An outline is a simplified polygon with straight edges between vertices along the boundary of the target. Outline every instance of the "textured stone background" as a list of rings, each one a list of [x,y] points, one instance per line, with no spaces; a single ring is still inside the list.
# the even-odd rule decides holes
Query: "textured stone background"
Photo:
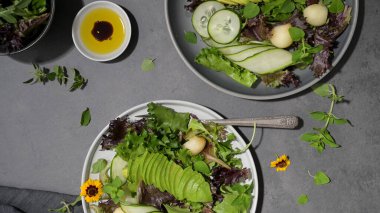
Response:
[[[328,110],[329,103],[313,94],[310,90],[286,99],[262,102],[246,100],[226,95],[212,88],[199,79],[187,68],[178,55],[169,37],[164,16],[164,5],[162,0],[126,0],[114,1],[129,9],[138,25],[138,36],[122,59],[113,63],[100,63],[87,60],[73,46],[71,39],[71,23],[76,13],[82,5],[78,0],[58,1],[57,15],[48,37],[43,40],[40,45],[20,55],[0,58],[0,185],[46,190],[72,194],[78,194],[83,163],[88,149],[99,131],[113,118],[130,107],[147,101],[161,99],[178,99],[198,103],[214,109],[226,117],[262,116],[276,114],[296,114],[304,119],[304,127],[296,131],[264,129],[259,131],[258,136],[261,140],[255,151],[262,186],[259,206],[262,212],[378,212],[380,193],[380,173],[379,169],[380,153],[380,114],[379,110],[380,98],[380,77],[379,73],[380,61],[380,27],[379,2],[375,0],[361,1],[360,16],[356,34],[351,46],[344,58],[334,71],[324,80],[334,83],[338,89],[350,102],[336,106],[335,111],[338,116],[349,118],[354,126],[332,126],[331,132],[342,148],[336,149],[327,149],[323,154],[319,154],[298,139],[299,135],[321,124],[308,119],[308,113],[315,110]],[[76,68],[90,80],[85,90],[71,93],[54,83],[43,85],[25,85],[21,83],[29,78],[32,60],[44,66],[63,65]],[[286,173],[277,173],[268,166],[277,153],[289,155],[293,162]],[[325,171],[333,180],[329,185],[315,186],[307,173],[308,169],[312,174],[319,170]],[[145,57],[157,58],[155,71],[148,73],[140,72],[140,64]],[[80,127],[79,122],[81,113],[86,107],[90,107],[94,118],[88,127]],[[297,206],[296,201],[298,196],[303,193],[308,194],[310,201],[306,206]],[[251,129],[240,128],[246,137],[250,137]]]

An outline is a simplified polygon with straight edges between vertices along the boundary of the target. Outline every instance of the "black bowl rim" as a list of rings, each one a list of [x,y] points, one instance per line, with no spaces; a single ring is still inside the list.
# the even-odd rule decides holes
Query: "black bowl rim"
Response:
[[[351,19],[351,26],[347,39],[342,48],[342,51],[338,55],[334,57],[332,64],[332,68],[329,69],[324,75],[298,87],[292,90],[282,93],[270,95],[248,95],[233,91],[227,89],[223,87],[216,84],[202,75],[187,59],[177,43],[176,39],[173,32],[169,17],[169,10],[170,0],[165,0],[165,19],[171,40],[180,57],[188,68],[198,77],[206,83],[212,87],[226,94],[245,99],[262,101],[280,99],[294,95],[303,91],[309,88],[320,81],[330,73],[331,73],[333,69],[341,60],[345,54],[353,38],[357,25],[360,5],[359,0],[353,0],[353,13]]]
[[[50,2],[50,16],[44,28],[41,32],[37,37],[22,48],[18,50],[10,52],[0,52],[0,56],[3,55],[11,55],[19,53],[24,51],[28,49],[37,43],[41,38],[45,36],[49,29],[53,20],[54,15],[55,11],[55,0],[49,0]]]

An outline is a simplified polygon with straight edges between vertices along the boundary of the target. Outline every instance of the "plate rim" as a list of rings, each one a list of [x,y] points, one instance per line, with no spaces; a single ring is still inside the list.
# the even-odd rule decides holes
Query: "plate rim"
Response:
[[[202,111],[213,116],[217,119],[224,119],[221,115],[212,109],[202,105],[195,103],[187,101],[177,100],[154,100],[139,104],[129,108],[117,116],[116,118],[120,117],[124,117],[134,113],[140,110],[146,109],[148,104],[152,102],[167,105],[173,104],[186,107],[194,108]],[[88,179],[92,160],[95,153],[100,144],[100,140],[102,136],[106,131],[110,127],[108,123],[98,134],[92,143],[86,155],[85,160],[83,166],[81,180],[81,186]],[[249,148],[246,152],[247,155],[253,170],[252,173],[252,181],[254,185],[252,203],[251,202],[250,212],[256,212],[259,198],[260,194],[259,187],[258,172],[257,167],[252,154]],[[237,138],[237,141],[241,141],[242,143],[246,143],[242,136],[236,130],[233,126],[225,126],[228,130],[234,133]],[[86,202],[84,197],[82,195],[82,204],[84,212],[86,213],[88,212],[89,204]]]
[[[179,47],[177,42],[174,37],[173,31],[169,19],[169,0],[165,0],[165,6],[164,4],[165,14],[165,20],[168,31],[172,42],[177,52],[182,60],[191,71],[202,80],[209,85],[222,92],[233,96],[245,99],[256,100],[271,100],[283,98],[299,93],[309,88],[326,77],[341,60],[345,54],[351,42],[355,32],[357,25],[359,9],[359,0],[353,0],[353,4],[356,7],[352,6],[354,12],[351,16],[351,27],[348,33],[347,41],[343,46],[341,52],[336,56],[334,58],[332,62],[332,67],[324,74],[319,78],[317,78],[290,91],[285,92],[280,94],[268,95],[248,95],[236,92],[231,91],[220,86],[214,83],[205,77],[197,71],[185,57]]]

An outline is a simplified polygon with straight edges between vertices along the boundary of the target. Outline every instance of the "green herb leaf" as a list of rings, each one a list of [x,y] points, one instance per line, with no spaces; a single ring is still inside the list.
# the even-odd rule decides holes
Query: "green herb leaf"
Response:
[[[250,2],[247,4],[246,4],[243,10],[243,16],[248,19],[256,17],[260,12],[260,8],[257,4]]]
[[[95,174],[101,172],[107,165],[107,160],[103,159],[98,159],[92,166],[92,171],[91,173]]]
[[[74,82],[73,82],[71,87],[70,87],[69,91],[72,92],[78,89],[82,89],[87,85],[88,81],[88,80],[83,77],[77,69],[72,69],[72,70],[74,74]]]
[[[196,44],[197,42],[197,37],[195,33],[193,32],[185,32],[184,37],[185,41],[189,42],[187,43]]]
[[[320,121],[326,120],[328,116],[327,114],[328,113],[318,111],[310,113],[311,118],[315,120]]]
[[[88,126],[91,121],[91,115],[90,110],[89,108],[85,108],[87,109],[82,112],[81,121],[81,126]]]
[[[343,1],[341,0],[333,0],[330,2],[332,3],[328,5],[329,12],[334,13],[338,13],[343,12],[345,6],[344,5]]]
[[[283,4],[280,10],[280,13],[290,13],[294,11],[295,9],[295,4],[291,1],[293,0],[286,0]]]
[[[320,136],[319,134],[311,133],[306,133],[302,135],[301,135],[300,139],[306,142],[313,142],[318,141],[320,140]]]
[[[25,81],[22,83],[27,84],[32,83],[34,79],[32,78],[30,79]]]
[[[196,162],[195,162],[193,166],[195,171],[201,172],[202,173],[208,176],[211,174],[211,171],[208,165],[203,161],[198,161]]]
[[[301,29],[297,27],[293,27],[289,28],[289,33],[293,41],[300,41],[304,38],[305,34],[305,32]]]
[[[301,194],[298,198],[297,202],[299,205],[303,205],[307,203],[308,203],[309,200],[307,195],[305,194]]]
[[[314,179],[314,183],[317,185],[322,185],[330,183],[330,179],[324,172],[320,171],[319,171],[315,174]]]
[[[155,67],[155,65],[154,60],[156,59],[146,58],[145,58],[142,63],[141,66],[141,70],[145,72],[147,72],[152,71]]]
[[[312,87],[312,88],[314,92],[315,93],[320,96],[322,97],[326,97],[330,96],[331,92],[330,91],[329,84],[317,84]]]

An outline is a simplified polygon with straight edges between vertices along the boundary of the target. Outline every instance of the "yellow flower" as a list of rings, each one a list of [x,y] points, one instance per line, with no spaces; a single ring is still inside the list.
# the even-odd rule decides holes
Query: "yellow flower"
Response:
[[[102,183],[98,180],[95,180],[89,179],[79,188],[81,188],[81,192],[80,195],[85,197],[86,202],[90,203],[99,201],[103,193],[103,191],[102,187],[103,187]]]
[[[281,157],[277,157],[277,159],[276,160],[271,162],[270,167],[275,168],[276,168],[277,173],[279,171],[286,171],[287,168],[290,164],[291,163],[288,157],[289,156],[283,155]]]

